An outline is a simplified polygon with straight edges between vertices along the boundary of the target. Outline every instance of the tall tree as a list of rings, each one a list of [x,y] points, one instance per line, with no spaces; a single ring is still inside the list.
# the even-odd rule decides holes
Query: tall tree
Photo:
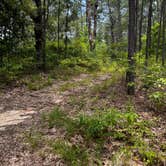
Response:
[[[92,38],[91,23],[91,0],[86,0],[86,20],[88,32],[88,36],[90,49],[92,51],[93,50],[93,46],[92,41],[93,43]]]
[[[33,21],[34,25],[35,42],[36,56],[36,67],[39,69],[45,70],[46,56],[45,45],[46,47],[46,32],[48,17],[49,12],[49,8],[51,1],[49,0],[35,0],[28,2],[31,4],[27,5],[21,1],[25,12],[30,16]],[[30,8],[32,9],[29,9]]]
[[[138,33],[138,25],[139,15],[138,10],[139,12],[139,0],[136,0],[135,4],[136,2],[135,7],[136,5],[135,14],[136,18],[135,19],[135,33],[136,31],[135,39],[136,43],[135,41],[135,53],[137,50],[137,41],[138,37],[137,39]]]
[[[92,0],[87,0],[86,3],[86,20],[88,31],[88,37],[89,41],[90,51],[93,51],[95,48],[96,37],[97,31],[97,16],[98,4],[98,0],[90,1]]]
[[[117,24],[118,33],[117,36],[117,40],[120,41],[122,37],[122,32],[121,19],[121,0],[118,0],[116,1],[117,5],[117,21],[118,19]]]
[[[65,23],[65,57],[67,57],[68,51],[68,30],[69,16],[69,0],[66,0],[65,4],[66,2],[66,10]]]
[[[34,25],[35,39],[36,44],[35,42],[36,53],[37,67],[37,68],[41,69],[42,63],[42,58],[43,52],[42,54],[43,48],[42,49],[43,45],[43,27],[42,12],[42,4],[41,0],[35,0],[35,2],[37,9],[36,14],[32,14],[30,15],[34,22]]]
[[[163,21],[162,32],[163,30],[162,35],[162,64],[164,67],[165,63],[165,59],[166,51],[165,36],[166,21],[166,17],[165,19],[166,15],[166,10],[165,12],[166,6],[166,1],[163,1]]]
[[[142,30],[143,18],[143,14],[144,4],[144,0],[142,0],[141,5],[140,17],[139,24],[139,40],[138,38],[139,42],[139,44],[138,48],[139,46],[138,50],[141,51],[142,47],[142,39],[141,41],[142,34]]]
[[[113,13],[111,9],[111,0],[108,0],[107,4],[108,6],[109,18],[110,26],[109,30],[110,28],[110,32],[109,32],[111,35],[111,40],[112,44],[115,43],[115,36],[114,31],[115,23],[115,19],[113,17]]]
[[[93,17],[93,24],[94,22],[93,29],[93,48],[92,49],[94,50],[96,45],[96,41],[97,27],[97,14],[98,4],[98,0],[95,0],[94,4]]]
[[[162,4],[164,4],[164,0],[163,0],[161,4],[160,15],[159,23],[158,34],[157,44],[156,51],[156,62],[158,62],[159,54],[160,41],[161,37],[161,33],[162,23],[163,13],[163,9],[164,5]]]
[[[128,95],[134,95],[135,93],[135,63],[134,59],[135,47],[135,41],[136,43],[135,38],[136,33],[135,29],[136,31],[135,25],[136,27],[136,20],[135,22],[136,16],[136,11],[135,13],[136,5],[136,1],[134,0],[130,0],[128,1],[129,5],[129,19],[128,36],[128,66],[129,64],[128,69],[126,75],[127,87],[127,91]]]
[[[57,19],[58,25],[57,31],[58,41],[58,52],[59,54],[60,41],[60,16],[61,8],[60,10],[61,6],[60,0],[58,0],[58,15]]]
[[[153,7],[152,9],[153,0],[151,0],[149,1],[149,5],[148,20],[147,32],[146,47],[146,53],[145,62],[145,66],[149,65],[148,64],[148,59],[150,55],[151,43],[151,30],[152,26],[151,28],[152,24],[152,13]]]

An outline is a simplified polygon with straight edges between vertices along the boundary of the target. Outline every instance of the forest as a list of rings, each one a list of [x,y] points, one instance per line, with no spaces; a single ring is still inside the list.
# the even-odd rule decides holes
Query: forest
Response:
[[[166,166],[166,0],[0,0],[0,166],[125,166]]]

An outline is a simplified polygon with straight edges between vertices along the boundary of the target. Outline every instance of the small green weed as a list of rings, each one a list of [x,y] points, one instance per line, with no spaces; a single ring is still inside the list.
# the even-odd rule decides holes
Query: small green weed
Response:
[[[24,134],[25,142],[29,144],[28,145],[33,149],[36,149],[37,147],[41,146],[42,142],[43,144],[42,134],[40,132],[36,131],[31,131],[29,132]]]
[[[70,142],[63,141],[57,140],[59,141],[52,142],[51,146],[56,153],[60,154],[63,159],[70,165],[73,166],[77,166],[81,165],[83,166],[88,164],[88,156],[86,150],[81,147],[76,145],[72,145],[68,143]]]
[[[37,75],[33,75],[29,78],[25,80],[21,80],[23,81],[21,82],[27,86],[29,90],[39,90],[43,88],[51,85],[53,80],[49,77],[45,76],[41,74]]]
[[[161,110],[161,108],[166,106],[166,92],[158,91],[154,92],[153,92],[149,94],[149,98],[151,102],[151,106],[157,109],[157,110]]]
[[[69,83],[62,84],[59,89],[59,90],[63,92],[66,91],[76,88],[78,85],[79,84],[72,82],[74,83],[70,82],[72,83],[67,82]]]
[[[122,77],[121,73],[120,72],[118,73],[117,74],[112,76],[111,78],[107,79],[100,84],[98,84],[92,87],[91,92],[94,94],[99,94],[104,92],[108,92],[106,91],[112,86],[116,84]]]
[[[63,126],[66,121],[66,115],[57,107],[55,108],[54,109],[54,110],[47,114],[43,114],[42,119],[43,117],[43,120],[47,122],[50,129],[51,128],[55,126],[55,125],[59,127]]]
[[[77,125],[76,125],[74,120],[70,118],[61,110],[57,107],[55,108],[54,109],[54,110],[47,114],[43,114],[42,116],[43,120],[44,121],[48,123],[48,127],[51,128],[56,127],[54,126],[59,127],[63,127],[70,133],[72,133],[77,130]]]

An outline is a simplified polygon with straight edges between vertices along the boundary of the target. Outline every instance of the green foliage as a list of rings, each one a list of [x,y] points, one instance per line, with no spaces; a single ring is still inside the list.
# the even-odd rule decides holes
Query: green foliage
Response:
[[[7,85],[14,81],[18,80],[19,79],[27,73],[32,72],[33,68],[34,70],[33,58],[31,57],[18,57],[20,56],[16,57],[10,58],[10,61],[8,58],[4,58],[3,63],[4,63],[2,67],[0,69],[0,84],[2,84]]]
[[[60,154],[63,159],[70,165],[73,166],[77,166],[79,165],[84,166],[84,165],[86,166],[88,162],[88,158],[87,153],[82,147],[76,145],[72,145],[67,142],[58,140],[59,141],[55,141],[51,143],[51,146],[56,153]]]
[[[100,111],[98,111],[91,116],[81,115],[77,118],[75,120],[70,118],[65,115],[67,114],[62,113],[62,111],[57,108],[55,108],[52,112],[46,115],[45,116],[44,120],[48,123],[49,127],[58,126],[64,127],[69,131],[75,132],[79,132],[83,134],[85,138],[90,139],[101,139],[101,138],[109,136],[109,135],[117,137],[117,136],[124,135],[124,137],[127,141],[129,135],[134,135],[136,131],[137,132],[142,136],[146,134],[149,135],[148,124],[143,121],[138,121],[139,117],[135,112],[131,111],[130,111],[123,113],[120,112],[116,109],[112,109]]]
[[[165,72],[165,68],[160,66],[161,65],[150,65],[146,70],[141,76],[141,78],[143,83],[143,87],[146,88],[147,92],[147,96],[150,102],[150,107],[151,107],[156,110],[160,110],[164,109],[166,105],[165,100],[166,102],[166,92],[165,94],[166,86],[166,81],[165,76],[166,78]]]
[[[149,66],[146,70],[142,75],[141,78],[142,76],[142,80],[144,84],[144,87],[147,88],[153,87],[157,80],[158,80],[163,76],[165,75],[165,71],[164,73],[165,69],[163,67],[162,69],[160,65],[152,65],[154,66]]]
[[[159,91],[155,91],[155,92],[150,93],[149,98],[152,103],[153,104],[157,107],[158,111],[161,107],[166,105],[166,92]]]
[[[89,53],[88,55],[82,58],[83,57],[75,57],[67,58],[61,61],[60,64],[62,67],[67,68],[73,68],[77,70],[79,70],[79,69],[85,72],[88,71],[97,71],[101,70],[104,65],[107,65],[103,63],[105,62],[106,63],[102,57],[98,57],[93,54],[94,53]]]
[[[27,86],[29,90],[39,90],[43,88],[52,84],[52,80],[51,77],[46,76],[41,74],[36,74],[38,75],[31,75],[33,76],[26,78],[28,79],[24,79],[23,78],[22,83]]]
[[[67,116],[66,114],[61,111],[63,110],[61,110],[57,107],[55,108],[54,109],[54,110],[47,114],[44,114],[43,116],[43,120],[48,123],[48,127],[51,128],[55,127],[55,126],[59,127],[63,127],[67,129],[67,131],[71,132],[71,133],[76,130],[77,125],[76,127],[75,122],[76,121],[74,121],[68,117]]]
[[[33,149],[35,149],[41,146],[43,141],[42,134],[40,132],[36,131],[31,131],[29,132],[24,134],[24,138],[26,143],[28,143],[29,146]]]
[[[151,39],[152,39],[151,43],[150,54],[154,56],[151,56],[154,58],[156,54],[156,50],[158,45],[158,39],[159,23],[157,22],[152,26]],[[144,56],[146,52],[146,35],[143,35],[142,38],[143,47],[142,52]],[[162,45],[162,33],[160,35],[160,43],[158,53],[159,58],[161,57]],[[162,32],[162,28],[161,31]],[[151,58],[150,56],[149,58]]]
[[[139,152],[141,156],[141,157],[143,160],[144,162],[145,160],[146,165],[151,165],[151,166],[155,164],[158,164],[158,160],[157,153],[154,151],[150,149],[144,148],[146,147],[142,147],[140,148],[139,146]]]
[[[103,143],[107,138],[112,137],[114,141],[119,141],[123,142],[124,148],[126,150],[125,155],[123,152],[123,159],[126,158],[126,155],[129,154],[138,158],[140,157],[146,165],[152,165],[163,162],[162,155],[157,154],[157,152],[146,142],[143,140],[146,138],[150,139],[154,136],[150,130],[151,124],[144,120],[140,120],[139,115],[134,112],[132,106],[128,104],[127,108],[128,112],[120,112],[116,109],[111,109],[99,111],[96,112],[91,115],[81,115],[74,119],[69,118],[57,108],[52,112],[46,115],[44,120],[48,122],[49,127],[59,126],[64,127],[67,131],[67,135],[70,136],[77,134],[81,135],[88,142],[92,142],[90,141],[96,142],[96,150],[99,149],[96,153],[97,156],[102,148]],[[76,145],[72,145],[68,143],[60,141],[51,143],[51,147],[65,159],[70,164],[77,164],[83,161],[83,160],[87,162],[87,155],[84,150],[82,151],[80,147]],[[117,158],[118,153],[122,153],[122,149],[118,149],[113,157],[114,159]]]
[[[143,132],[148,133],[148,131],[146,127],[144,129],[142,125],[143,122],[137,122],[138,116],[136,113],[132,112],[121,113],[115,109],[110,109],[110,110],[99,112],[98,112],[92,116],[81,116],[79,119],[79,126],[81,133],[83,133],[84,136],[89,139],[97,139],[97,138],[101,139],[110,135],[111,136],[116,139],[129,141],[130,142],[134,134],[139,133],[141,137],[143,133]]]
[[[108,69],[110,67],[109,58],[106,51],[106,46],[101,46],[94,52],[89,53],[87,50],[87,43],[84,41],[76,39],[78,40],[72,40],[69,46],[68,50],[68,54],[69,55],[65,56],[65,51],[63,48],[61,51],[61,44],[64,48],[63,42],[60,42],[60,49],[57,53],[57,42],[48,42],[47,49],[47,59],[46,70],[50,77],[46,81],[41,78],[36,78],[39,79],[39,84],[42,84],[41,82],[45,82],[43,84],[50,84],[51,78],[56,79],[67,79],[71,76],[76,75],[83,73],[104,70]],[[38,77],[36,73],[40,72],[36,68],[36,63],[34,60],[35,50],[32,45],[27,43],[24,48],[20,47],[14,55],[3,56],[3,65],[0,69],[0,83],[6,85],[16,81],[19,82],[20,78],[24,76],[29,74],[34,75],[29,77]],[[41,85],[37,86],[33,78],[29,78],[30,81],[25,82],[25,84],[28,84],[29,89],[36,89],[34,90],[40,89],[46,85]]]
[[[116,74],[111,76],[111,78],[105,80],[100,84],[98,84],[92,87],[91,90],[92,93],[95,94],[104,93],[102,92],[107,93],[110,91],[108,91],[110,87],[115,85],[117,82],[121,80],[123,72],[125,71],[122,69],[118,71],[119,70],[116,70],[116,66],[114,69],[110,68],[109,70],[112,72],[116,71],[117,73]],[[106,69],[102,69],[102,72],[106,71],[104,70]]]
[[[107,49],[108,54],[111,55],[112,60],[113,59],[117,59],[117,60],[121,59],[125,59],[125,56],[127,59],[127,50],[126,52],[127,45],[127,41],[125,41],[121,42],[111,43],[111,46],[108,46]]]
[[[54,54],[56,53],[57,55],[60,54],[60,56],[56,58],[58,58],[63,59],[73,57],[84,57],[87,53],[87,46],[84,42],[80,42],[82,41],[78,39],[74,39],[76,40],[72,40],[71,43],[68,44],[67,50],[66,50],[64,42],[60,41],[59,45],[59,49],[58,46],[58,42],[48,42],[47,46],[47,50],[52,53]],[[67,56],[66,54],[67,52]]]
[[[63,126],[66,121],[66,116],[60,109],[56,107],[57,108],[53,108],[55,109],[48,114],[43,114],[43,120],[46,121],[47,121],[49,128],[51,128],[55,126],[55,125],[58,126]]]

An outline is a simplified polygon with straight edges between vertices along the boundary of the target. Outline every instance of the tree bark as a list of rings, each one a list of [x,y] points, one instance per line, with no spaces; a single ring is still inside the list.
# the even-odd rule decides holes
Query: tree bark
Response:
[[[110,27],[110,31],[112,44],[115,43],[115,38],[114,31],[115,21],[112,15],[111,7],[111,3],[110,0],[108,0],[108,5],[109,15]]]
[[[151,41],[151,33],[152,19],[152,6],[153,0],[150,0],[149,5],[148,21],[147,33],[146,46],[146,53],[145,62],[145,66],[148,66],[148,60],[150,55]]]
[[[144,4],[144,0],[142,0],[141,5],[140,19],[139,26],[139,51],[141,51],[142,47],[142,39],[141,41],[142,35],[142,30],[143,16],[143,10]]]
[[[66,0],[66,12],[65,25],[65,57],[67,57],[68,51],[68,24],[69,10],[69,5],[68,0]]]
[[[47,9],[48,3],[46,6],[46,0],[43,0],[43,16],[42,21],[43,21],[42,36],[43,34],[42,39],[42,68],[45,72],[46,66],[46,49],[45,51],[46,43],[46,29],[48,17],[49,16],[45,14],[47,14],[46,11],[48,12],[48,7]]]
[[[117,21],[118,25],[117,24],[118,28],[117,26],[118,30],[118,34],[117,37],[118,37],[117,41],[120,41],[122,38],[122,31],[121,27],[122,29],[121,22],[121,0],[117,0],[117,7],[118,19],[117,17],[118,23]]]
[[[135,0],[130,0],[128,1],[129,5],[129,19],[128,36],[128,66],[129,64],[128,69],[126,75],[127,87],[127,91],[128,95],[134,95],[135,93],[135,63],[134,59],[135,47],[135,37],[136,33],[135,30],[136,20],[135,22],[136,15],[135,11],[136,5]]]
[[[162,33],[163,33],[162,36],[162,66],[166,65],[165,64],[165,56],[166,52],[165,54],[166,50],[165,37],[165,32],[166,24],[165,26],[166,22],[166,17],[165,19],[166,15],[166,10],[165,12],[166,6],[166,1],[163,1],[163,20]]]
[[[137,41],[138,37],[137,39],[138,33],[138,22],[139,18],[138,20],[139,16],[138,12],[139,10],[139,0],[136,0],[135,4],[136,2],[135,7],[136,5],[135,14],[136,18],[135,19],[135,33],[136,31],[135,39],[136,43],[135,41],[135,53],[137,50]]]
[[[42,53],[43,49],[42,50],[43,38],[43,29],[42,24],[43,26],[42,15],[42,5],[41,0],[35,0],[35,1],[37,8],[37,12],[36,16],[33,17],[34,24],[35,40],[36,56],[37,63],[36,65],[38,69],[41,69],[42,68],[41,64],[42,66],[42,60],[41,62],[42,57]]]
[[[93,47],[92,45],[93,48],[92,49],[94,50],[96,46],[96,42],[97,28],[97,14],[98,4],[98,0],[96,0],[94,4],[94,17],[92,18],[94,18],[93,22],[94,20],[93,34]]]
[[[44,0],[42,5],[42,1],[40,0],[36,0],[33,2],[35,2],[37,9],[36,8],[36,13],[35,15],[31,14],[30,15],[34,23],[35,42],[36,56],[36,65],[37,69],[40,69],[45,70],[46,58],[45,46],[46,44],[46,20],[47,22],[46,15],[46,1]]]
[[[81,21],[81,29],[82,33],[84,29],[83,23],[84,24],[83,16],[82,5],[82,0],[80,0],[80,9]]]
[[[156,51],[156,62],[158,62],[159,56],[159,49],[160,45],[161,33],[162,24],[163,12],[163,6],[164,0],[163,0],[161,5],[160,16],[159,26],[158,33],[158,37]]]
[[[58,37],[58,54],[59,52],[60,47],[59,49],[60,46],[60,4],[61,6],[60,0],[58,0],[58,15],[57,19],[58,25],[57,33]]]
[[[87,23],[88,33],[88,37],[90,49],[91,52],[93,49],[93,37],[91,29],[91,9],[92,3],[91,5],[91,0],[87,0],[86,3],[86,17]]]

